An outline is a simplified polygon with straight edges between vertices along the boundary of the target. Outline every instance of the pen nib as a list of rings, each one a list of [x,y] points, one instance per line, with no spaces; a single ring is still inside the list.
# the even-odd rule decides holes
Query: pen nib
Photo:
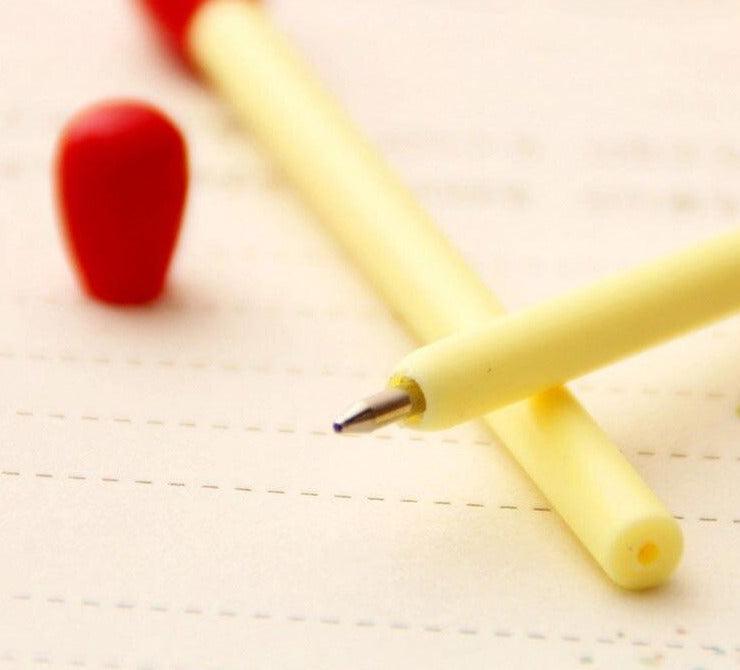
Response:
[[[333,424],[333,428],[336,433],[347,432],[356,433],[367,432],[409,416],[413,413],[413,402],[409,393],[401,389],[388,389],[383,391],[351,405]]]

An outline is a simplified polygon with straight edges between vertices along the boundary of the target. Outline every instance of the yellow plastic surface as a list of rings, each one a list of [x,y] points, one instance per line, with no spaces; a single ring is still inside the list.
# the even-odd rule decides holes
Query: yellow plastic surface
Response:
[[[391,170],[319,84],[259,6],[237,0],[209,0],[196,14],[189,28],[189,51],[216,89],[228,100],[252,132],[263,142],[273,158],[380,291],[394,313],[404,320],[422,342],[431,342],[456,331],[478,325],[503,311],[501,305],[459,256]],[[681,532],[671,515],[590,417],[566,390],[557,390],[486,416],[487,422],[610,577],[624,588],[645,588],[665,581],[678,563],[682,546]]]
[[[740,309],[740,234],[739,230],[629,272],[602,280],[592,285],[509,316],[493,319],[484,326],[455,334],[419,349],[404,358],[393,372],[390,385],[397,386],[409,380],[415,381],[424,396],[425,411],[413,419],[413,428],[431,430],[443,429],[556,386],[601,366]]]

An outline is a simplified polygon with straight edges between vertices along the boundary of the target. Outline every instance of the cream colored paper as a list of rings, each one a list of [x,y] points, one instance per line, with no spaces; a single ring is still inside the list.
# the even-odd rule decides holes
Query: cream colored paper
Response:
[[[573,667],[732,667],[738,660],[738,539],[740,529],[737,319],[595,374],[573,389],[680,519],[686,540],[685,560],[669,587],[643,595],[626,594],[610,586],[489,434],[477,424],[434,436],[391,430],[347,442],[327,435],[327,420],[346,401],[383,382],[385,373],[412,346],[371,291],[207,93],[168,66],[126,3],[22,3],[12,0],[4,10],[0,48],[0,161],[2,438],[0,488],[3,506],[0,656],[16,667],[49,665],[103,667]],[[621,4],[556,3],[530,11],[512,3],[454,2],[303,3],[283,1],[274,6],[275,15],[469,259],[514,309],[736,226],[740,212],[736,12],[730,3],[632,9]],[[49,159],[59,124],[82,103],[109,95],[139,95],[160,103],[181,123],[191,139],[195,189],[168,299],[154,309],[120,312],[91,304],[78,293],[61,250],[50,200]],[[361,341],[364,361],[352,358]]]

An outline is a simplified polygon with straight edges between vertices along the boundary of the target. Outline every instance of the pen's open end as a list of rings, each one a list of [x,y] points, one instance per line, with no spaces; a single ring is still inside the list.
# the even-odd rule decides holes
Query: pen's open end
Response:
[[[333,426],[333,431],[336,433],[340,433],[342,432],[344,427],[342,423],[335,422],[331,425]]]

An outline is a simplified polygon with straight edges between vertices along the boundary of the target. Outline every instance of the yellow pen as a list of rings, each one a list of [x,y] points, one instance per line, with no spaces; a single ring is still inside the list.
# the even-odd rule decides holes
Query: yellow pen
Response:
[[[740,229],[692,248],[617,276],[610,277],[563,296],[434,342],[409,354],[395,367],[386,390],[352,405],[334,424],[335,431],[364,432],[398,420],[423,431],[444,429],[538,393],[729,314],[740,309]]]
[[[327,92],[285,38],[274,27],[267,12],[259,4],[237,0],[143,0],[170,41],[231,106],[321,220],[330,229],[395,312],[423,343],[484,323],[503,312],[501,304],[452,247],[396,175]],[[561,388],[487,415],[486,421],[611,579],[625,588],[647,588],[665,581],[677,566],[682,552],[682,533],[676,521],[617,448],[567,390]]]

